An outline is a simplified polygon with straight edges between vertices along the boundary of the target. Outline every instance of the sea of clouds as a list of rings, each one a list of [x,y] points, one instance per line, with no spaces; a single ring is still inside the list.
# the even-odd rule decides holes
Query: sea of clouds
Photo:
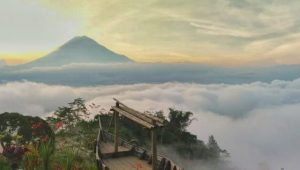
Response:
[[[141,111],[155,111],[162,110],[167,113],[169,107],[193,112],[196,119],[189,128],[191,132],[197,134],[198,138],[206,141],[209,135],[213,134],[222,148],[226,149],[230,152],[231,156],[230,160],[236,169],[247,170],[254,170],[252,169],[264,170],[285,168],[287,170],[295,170],[299,168],[300,148],[300,126],[299,122],[300,118],[300,78],[293,81],[281,81],[277,80],[270,83],[254,82],[256,83],[230,85],[226,84],[213,84],[207,85],[203,84],[183,83],[144,84],[122,85],[118,85],[83,87],[77,87],[54,85],[24,81],[12,82],[0,84],[0,112],[18,112],[29,115],[45,116],[49,114],[59,106],[64,106],[75,98],[80,97],[86,99],[88,103],[93,103],[101,105],[104,109],[109,110],[109,107],[114,104],[113,97],[117,98],[126,104]]]
[[[126,85],[145,83],[161,83],[176,82],[189,83],[212,84],[226,83],[227,84],[234,84],[251,83],[257,81],[269,83],[274,80],[280,80],[291,81],[300,77],[300,65],[283,65],[247,67],[236,67],[232,68],[226,67],[219,67],[199,64],[179,63],[174,64],[128,63],[105,64],[85,63],[74,63],[61,66],[41,67],[27,67],[26,65],[8,66],[0,67],[0,83],[25,80],[29,81],[38,82],[54,85],[59,84],[69,86],[74,86],[78,87],[104,85],[119,84]]]

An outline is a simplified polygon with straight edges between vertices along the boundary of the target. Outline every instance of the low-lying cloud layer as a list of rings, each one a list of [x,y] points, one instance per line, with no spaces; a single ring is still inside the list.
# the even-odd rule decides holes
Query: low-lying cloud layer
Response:
[[[284,168],[288,170],[292,170],[297,169],[300,155],[300,134],[298,130],[300,127],[298,120],[300,120],[300,79],[292,81],[274,81],[270,83],[255,83],[235,85],[217,84],[205,85],[201,84],[181,83],[147,84],[123,85],[98,86],[94,87],[82,87],[78,88],[66,86],[52,86],[44,84],[31,82],[12,82],[0,85],[0,112],[11,111],[15,111],[31,115],[46,115],[60,106],[64,105],[77,97],[85,98],[89,102],[93,102],[101,105],[104,109],[109,109],[109,106],[114,104],[112,98],[115,97],[130,106],[142,111],[148,110],[152,111],[161,110],[167,111],[169,107],[185,110],[193,111],[197,120],[193,122],[189,130],[198,135],[200,139],[206,140],[210,134],[214,135],[222,148],[227,149],[231,154],[231,159],[233,163],[238,169],[248,170],[257,169],[262,170]]]
[[[282,65],[258,67],[236,67],[232,68],[218,67],[206,65],[181,63],[173,64],[125,63],[108,64],[90,63],[74,63],[56,67],[39,67],[39,66],[28,68],[24,65],[0,68],[0,83],[15,81],[20,81],[24,80],[44,83],[54,85],[81,86],[91,86],[120,84],[160,83],[175,82],[209,84],[218,84],[222,83],[229,84],[239,84],[250,83],[258,81],[263,82],[270,82],[274,80],[281,80],[290,81],[300,77],[300,65]]]

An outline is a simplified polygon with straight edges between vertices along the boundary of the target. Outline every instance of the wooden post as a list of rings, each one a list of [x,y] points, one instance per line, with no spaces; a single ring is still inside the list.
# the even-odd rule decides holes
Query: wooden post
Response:
[[[156,129],[155,127],[151,129],[152,137],[152,170],[156,170],[157,162],[157,138]],[[155,125],[155,121],[153,121],[154,126]]]
[[[119,114],[118,112],[114,112],[114,117],[115,121],[114,125],[115,123],[114,131],[115,129],[114,142],[114,152],[116,153],[118,152],[119,138],[119,126],[118,124]]]

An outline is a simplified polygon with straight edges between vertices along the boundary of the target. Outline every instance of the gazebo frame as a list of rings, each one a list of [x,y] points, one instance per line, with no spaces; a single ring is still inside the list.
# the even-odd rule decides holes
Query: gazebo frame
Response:
[[[111,111],[113,111],[114,117],[114,152],[116,153],[118,152],[119,140],[119,116],[123,116],[140,125],[150,130],[151,130],[151,151],[152,155],[151,158],[152,166],[152,170],[157,170],[157,160],[158,162],[157,155],[157,129],[163,127],[164,120],[156,116],[155,116],[148,114],[142,113],[131,108],[122,103],[118,100],[114,98],[115,102],[116,100],[116,105],[111,107]]]

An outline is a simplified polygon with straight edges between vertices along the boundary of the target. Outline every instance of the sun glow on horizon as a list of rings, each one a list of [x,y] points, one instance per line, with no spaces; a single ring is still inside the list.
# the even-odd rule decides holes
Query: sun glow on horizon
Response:
[[[27,53],[18,53],[12,54],[14,53],[4,54],[0,54],[0,60],[4,61],[7,65],[14,65],[23,64],[32,61],[41,57],[45,56],[48,52],[29,52]]]

